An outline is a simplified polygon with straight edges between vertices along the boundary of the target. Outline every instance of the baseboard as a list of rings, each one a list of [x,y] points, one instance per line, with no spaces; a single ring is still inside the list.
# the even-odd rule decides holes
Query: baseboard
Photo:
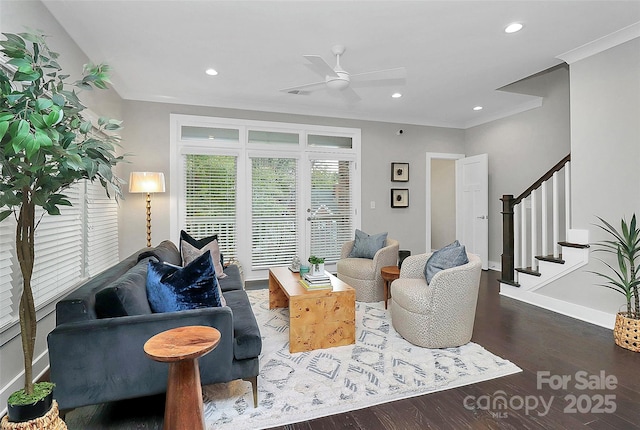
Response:
[[[500,294],[514,299],[567,316],[609,329],[613,329],[615,321],[615,314],[611,314],[583,306],[529,291],[522,291],[517,288],[501,283]]]
[[[24,387],[24,370],[23,370],[13,378],[10,382],[0,389],[0,407],[4,408],[0,410],[0,417],[4,416],[7,412],[7,399],[12,393]],[[36,358],[33,363],[33,369],[36,381],[40,380],[45,375],[49,368],[48,355],[48,348]]]
[[[501,264],[500,262],[490,261],[488,263],[488,270],[491,270],[501,272]]]

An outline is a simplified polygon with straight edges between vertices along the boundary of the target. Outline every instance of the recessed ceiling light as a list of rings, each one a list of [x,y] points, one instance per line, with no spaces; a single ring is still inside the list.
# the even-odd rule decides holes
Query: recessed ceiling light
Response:
[[[476,106],[472,109],[475,111],[479,111],[483,109],[483,107],[481,106]]]
[[[394,98],[398,98],[402,97],[402,94],[400,93],[395,93],[390,97]]]
[[[516,22],[508,25],[505,29],[505,33],[514,33],[520,31],[523,27],[524,26],[520,23]]]
[[[218,73],[215,69],[211,68],[210,68],[205,71],[205,72],[207,75],[214,76],[218,75]]]

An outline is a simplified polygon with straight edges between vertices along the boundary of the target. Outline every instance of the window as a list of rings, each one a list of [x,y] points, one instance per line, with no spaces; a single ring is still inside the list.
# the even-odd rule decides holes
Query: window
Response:
[[[352,239],[355,227],[359,227],[360,184],[358,170],[361,130],[350,128],[171,114],[171,154],[170,238],[177,242],[182,229],[198,239],[218,233],[221,251],[226,258],[237,258],[247,279],[266,279],[269,267],[289,265],[296,255],[304,262],[312,254],[325,258],[328,270],[334,270],[343,243]]]
[[[203,155],[189,154],[184,157],[184,197],[185,201],[184,212],[185,219],[184,230],[193,237],[200,238],[218,234],[218,242],[226,260],[237,256],[236,241],[236,156]]]
[[[346,161],[334,160],[311,160],[311,206],[312,210],[311,223],[311,255],[321,256],[325,258],[325,262],[335,262],[340,259],[341,245],[352,239],[354,232],[353,228],[350,163]]]
[[[299,232],[297,218],[297,200],[298,196],[297,177],[297,160],[284,158],[252,158],[252,210],[252,264],[254,268],[289,264],[297,253],[299,241]]]
[[[109,266],[119,261],[118,246],[118,221],[117,204],[113,198],[109,198],[100,184],[82,180],[63,192],[73,205],[60,207],[60,215],[45,215],[41,218],[43,212],[42,208],[36,208],[36,222],[40,222],[35,231],[35,262],[32,280],[32,287],[36,309],[65,294],[81,281],[100,272]],[[18,320],[17,309],[22,289],[22,279],[20,269],[15,252],[15,219],[11,216],[0,222],[0,328]]]

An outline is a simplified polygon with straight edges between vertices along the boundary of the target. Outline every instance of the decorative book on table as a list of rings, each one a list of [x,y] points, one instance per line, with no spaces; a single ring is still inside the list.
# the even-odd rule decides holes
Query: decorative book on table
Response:
[[[316,275],[312,275],[309,273],[307,273],[303,275],[304,280],[310,283],[322,283],[327,284],[325,283],[330,283],[330,279],[329,275],[325,273]]]
[[[332,289],[332,285],[329,279],[323,282],[316,282],[312,283],[308,281],[305,279],[300,279],[299,281],[300,283],[305,289],[310,290],[315,290]]]

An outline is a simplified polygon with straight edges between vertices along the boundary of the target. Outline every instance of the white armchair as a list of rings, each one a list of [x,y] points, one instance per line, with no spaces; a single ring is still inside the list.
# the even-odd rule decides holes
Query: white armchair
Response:
[[[481,261],[478,255],[467,253],[469,263],[440,271],[433,276],[431,283],[427,284],[424,274],[425,264],[432,253],[427,253],[408,257],[403,262],[399,278],[391,283],[391,312],[393,328],[406,340],[416,345],[429,348],[445,348],[463,345],[469,342],[472,336],[481,272]]]
[[[364,302],[375,302],[384,300],[384,285],[380,269],[385,266],[397,265],[398,258],[399,244],[397,240],[387,238],[384,247],[377,251],[373,259],[363,258],[348,258],[354,246],[354,240],[344,243],[341,249],[341,258],[337,263],[337,277],[351,286],[356,290],[356,300]]]

